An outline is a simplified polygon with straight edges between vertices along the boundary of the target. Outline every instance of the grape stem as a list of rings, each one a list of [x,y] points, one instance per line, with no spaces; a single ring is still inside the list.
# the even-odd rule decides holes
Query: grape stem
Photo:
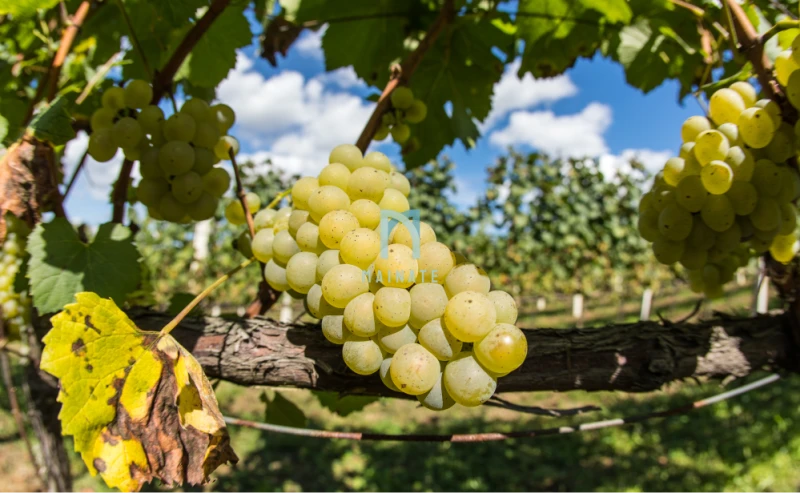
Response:
[[[256,259],[251,257],[219,278],[197,295],[175,318],[162,328],[158,336],[163,336],[169,334],[174,328],[178,326],[183,319],[204,299],[215,289],[225,282],[236,273],[246,267]]]
[[[419,43],[416,49],[407,56],[398,69],[393,70],[393,74],[383,91],[374,110],[357,141],[356,146],[364,153],[381,125],[383,115],[390,107],[390,95],[393,90],[400,85],[407,84],[427,51],[429,50],[445,27],[453,18],[455,14],[454,0],[446,0],[439,14],[431,25],[423,38]]]
[[[234,172],[237,196],[243,208],[246,221],[251,238],[255,237],[255,228],[252,214],[249,209],[246,202],[246,193],[242,183],[240,169],[236,161],[234,151],[231,147],[229,150],[229,157],[231,161]]]
[[[764,45],[742,7],[735,0],[724,0],[726,12],[733,27],[732,33],[738,41],[739,51],[747,56],[753,65],[755,72],[760,84],[770,98],[783,97],[782,91],[772,76],[772,66],[764,51]]]

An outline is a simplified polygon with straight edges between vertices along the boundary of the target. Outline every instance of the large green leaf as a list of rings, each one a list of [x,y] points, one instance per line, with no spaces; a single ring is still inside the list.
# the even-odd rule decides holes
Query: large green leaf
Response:
[[[57,311],[73,300],[76,293],[84,291],[92,291],[105,298],[111,298],[120,305],[128,294],[135,289],[140,279],[139,259],[140,255],[133,243],[133,236],[129,228],[119,224],[109,223],[101,225],[92,242],[88,244],[83,243],[67,220],[58,217],[49,223],[38,225],[29,237],[27,249],[30,255],[27,275],[30,281],[34,304],[41,313],[49,313]]]
[[[236,49],[249,45],[252,41],[252,35],[249,22],[241,8],[228,7],[214,22],[209,29],[200,39],[190,55],[181,67],[180,74],[195,86],[212,88],[219,84],[236,65]]]
[[[0,0],[0,15],[4,15],[9,14],[16,19],[33,15],[36,13],[37,9],[49,9],[59,3],[59,0]]]
[[[380,87],[384,86],[389,79],[391,62],[400,62],[404,54],[404,42],[411,23],[420,21],[421,7],[417,0],[349,0],[345,3],[326,0],[285,0],[280,2],[287,13],[287,17],[294,22],[315,21],[331,21],[323,37],[322,44],[325,55],[326,69],[330,71],[341,67],[352,66],[358,76],[370,84]]]
[[[494,84],[498,82],[503,73],[504,63],[494,52],[495,48],[505,52],[513,38],[494,24],[475,18],[460,18],[453,25],[448,25],[423,59],[411,80],[411,86],[416,97],[422,99],[428,107],[427,117],[422,123],[412,126],[412,135],[420,136],[421,148],[405,156],[406,168],[415,168],[436,157],[443,147],[459,139],[470,149],[480,135],[477,123],[487,117],[491,108],[491,99]],[[445,106],[451,106],[450,116]]]
[[[631,19],[632,13],[625,0],[519,0],[518,34],[525,44],[519,75],[529,72],[538,77],[552,76],[561,73],[572,65],[579,56],[590,56],[597,48],[604,34],[616,24],[627,24]]]
[[[35,137],[41,140],[49,142],[55,145],[62,145],[74,138],[76,134],[72,126],[72,120],[67,110],[68,102],[64,97],[58,97],[45,109],[36,115],[29,126]]]

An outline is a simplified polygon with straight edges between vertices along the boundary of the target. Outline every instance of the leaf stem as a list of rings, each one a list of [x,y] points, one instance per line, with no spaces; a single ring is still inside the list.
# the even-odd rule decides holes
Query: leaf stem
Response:
[[[229,279],[233,275],[253,262],[255,258],[251,257],[219,278],[206,288],[199,294],[171,321],[160,331],[159,336],[163,336],[168,334],[204,299],[214,290]]]
[[[76,105],[81,105],[97,84],[104,79],[107,74],[115,63],[117,59],[123,52],[118,51],[111,56],[101,67],[89,81],[79,96],[76,100]]]
[[[771,28],[770,28],[760,36],[759,42],[763,45],[771,38],[781,32],[786,30],[800,28],[800,20],[794,19],[783,19],[775,23]]]
[[[148,76],[148,78],[152,79],[153,73],[150,65],[146,57],[143,49],[133,27],[132,23],[122,2],[122,0],[115,0],[121,12],[125,24],[129,33],[132,44],[142,60],[143,65]]]

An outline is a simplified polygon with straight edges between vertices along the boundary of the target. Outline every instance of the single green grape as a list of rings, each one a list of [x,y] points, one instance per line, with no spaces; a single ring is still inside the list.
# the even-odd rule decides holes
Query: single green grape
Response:
[[[106,162],[111,160],[116,154],[118,147],[114,142],[114,140],[111,129],[100,129],[93,132],[89,139],[88,150],[90,156],[95,160],[99,162]]]
[[[168,176],[179,175],[190,171],[194,165],[195,157],[194,149],[186,142],[177,140],[173,140],[163,145],[159,152],[159,163],[165,175]]]
[[[124,109],[126,107],[125,96],[125,92],[123,88],[115,86],[112,86],[104,91],[101,98],[102,106],[116,111]]]
[[[202,177],[196,173],[191,171],[177,176],[172,181],[172,193],[178,201],[184,204],[190,204],[196,201],[204,193]]]
[[[226,170],[218,167],[213,167],[207,174],[203,175],[204,189],[213,196],[219,198],[223,196],[230,187],[231,178]]]
[[[393,90],[390,96],[391,103],[394,108],[405,110],[410,108],[414,102],[414,96],[412,90],[405,86],[399,86]]]
[[[211,219],[216,213],[218,202],[217,198],[207,192],[202,191],[198,199],[188,206],[188,213],[191,218],[196,221],[201,221]]]
[[[158,134],[162,134],[162,126],[165,120],[163,111],[157,105],[148,105],[141,110],[137,118],[144,132],[150,135]]]
[[[135,118],[128,117],[124,117],[115,122],[112,128],[112,136],[117,147],[128,149],[136,147],[139,143],[144,135],[144,133],[140,125]]]
[[[153,89],[147,81],[137,79],[129,82],[124,89],[124,95],[125,105],[129,108],[141,109],[149,105],[153,97]]]
[[[195,120],[190,116],[184,113],[179,112],[172,115],[163,123],[163,133],[167,140],[172,141],[182,141],[188,143],[193,139],[197,127]]]
[[[399,123],[393,126],[390,133],[394,141],[401,145],[406,143],[409,139],[411,135],[410,127],[404,123]]]
[[[182,222],[187,215],[187,207],[176,199],[171,193],[168,193],[163,195],[159,202],[158,209],[159,214],[167,221],[178,223]]]
[[[415,124],[422,122],[426,118],[427,112],[427,106],[423,101],[419,100],[414,100],[406,111],[406,121],[410,123]]]
[[[110,108],[101,107],[92,114],[90,124],[93,131],[96,131],[102,129],[111,129],[117,116],[117,111]]]

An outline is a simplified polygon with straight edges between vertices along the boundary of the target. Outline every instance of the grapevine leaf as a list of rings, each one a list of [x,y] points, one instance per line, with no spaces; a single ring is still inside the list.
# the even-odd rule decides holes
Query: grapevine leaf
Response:
[[[59,399],[63,406],[59,415],[63,434],[73,436],[75,445],[92,475],[99,473],[108,486],[127,491],[138,491],[144,483],[157,478],[166,484],[203,484],[218,466],[228,461],[236,463],[238,459],[230,446],[229,437],[212,388],[195,358],[170,336],[140,330],[113,302],[90,292],[76,293],[77,303],[68,305],[51,319],[53,328],[44,338],[41,368],[60,380]]]
[[[265,420],[268,423],[285,426],[302,428],[305,427],[307,420],[305,415],[299,407],[291,401],[284,397],[282,393],[276,391],[273,398],[269,399],[266,394],[262,394],[262,398],[267,404]]]
[[[182,66],[179,73],[188,79],[194,86],[213,88],[219,84],[236,65],[236,50],[250,44],[252,37],[249,23],[242,8],[228,7],[214,22],[208,30],[199,40],[189,56]]]
[[[339,21],[330,23],[322,39],[322,45],[325,55],[326,70],[330,71],[343,67],[352,66],[358,76],[369,84],[381,87],[388,82],[391,64],[401,60],[404,53],[404,42],[410,19],[420,17],[413,15],[419,6],[418,2],[406,0],[351,0],[347,2],[346,11],[342,11],[342,4],[323,0],[304,0],[300,2],[283,0],[282,5],[287,11],[287,19],[297,23],[314,20],[323,21],[345,17],[353,17],[353,21]]]
[[[15,20],[18,19],[34,15],[38,9],[48,10],[57,4],[59,0],[0,0],[0,15],[11,15]]]
[[[360,396],[352,395],[342,396],[335,392],[330,392],[316,391],[314,394],[322,406],[341,416],[346,416],[350,414],[361,410],[368,405],[378,400],[378,397],[370,396]]]
[[[68,101],[62,97],[58,97],[44,110],[37,114],[31,122],[29,127],[37,139],[49,142],[55,145],[62,145],[77,136],[72,126],[72,121],[68,111],[67,112]]]
[[[58,217],[49,223],[38,225],[29,238],[28,251],[31,255],[28,274],[35,306],[41,313],[53,313],[72,300],[76,293],[90,290],[121,303],[127,295],[136,289],[140,278],[139,253],[133,243],[133,235],[128,228],[119,224],[109,223],[101,225],[92,242],[88,244],[83,243],[67,220]]]
[[[518,32],[525,45],[519,73],[531,72],[535,77],[547,77],[557,75],[571,66],[579,56],[589,56],[594,53],[608,24],[626,24],[631,20],[632,12],[625,0],[519,0],[519,11],[526,13],[518,19]]]
[[[639,0],[631,3],[637,16],[634,21],[620,30],[618,36],[613,37],[603,50],[625,68],[627,83],[647,93],[668,79],[678,79],[682,87],[682,94],[688,93],[694,83],[698,81],[704,69],[703,55],[700,46],[700,36],[691,13],[684,9],[677,8],[666,0]]]
[[[478,19],[460,18],[455,24],[447,26],[421,62],[410,82],[415,96],[426,103],[428,110],[426,119],[412,127],[412,135],[420,136],[421,148],[405,156],[405,162],[408,169],[417,167],[436,157],[441,149],[459,139],[470,149],[480,135],[476,122],[486,118],[491,108],[491,97],[494,84],[498,82],[503,72],[503,63],[494,52],[495,47],[504,52],[514,39],[496,26]],[[450,105],[451,109],[449,116],[446,107]]]

